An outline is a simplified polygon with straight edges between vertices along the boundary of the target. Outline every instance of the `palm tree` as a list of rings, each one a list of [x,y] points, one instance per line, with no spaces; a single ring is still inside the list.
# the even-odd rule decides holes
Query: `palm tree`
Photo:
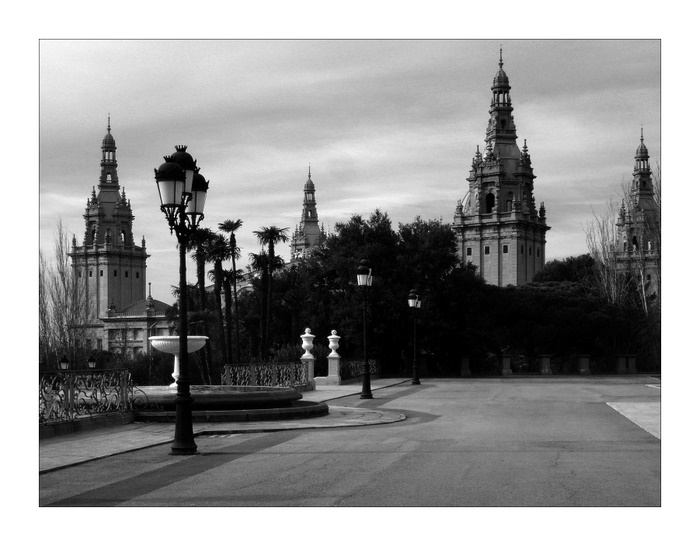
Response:
[[[258,231],[254,231],[254,233],[263,247],[267,246],[267,254],[268,258],[267,263],[267,292],[264,297],[266,301],[264,320],[264,327],[261,336],[261,345],[262,351],[266,354],[268,347],[269,339],[268,335],[271,311],[271,291],[273,275],[274,270],[279,268],[279,260],[275,260],[275,244],[282,242],[287,242],[289,239],[287,232],[289,228],[279,228],[274,225],[269,227],[263,227]]]
[[[207,260],[207,244],[214,236],[214,232],[208,228],[197,228],[193,235],[190,239],[187,250],[192,252],[192,258],[196,264],[196,271],[199,305],[200,310],[204,310],[206,306],[205,273],[205,264]]]
[[[223,282],[223,261],[228,259],[230,250],[228,242],[224,236],[220,234],[215,234],[207,244],[207,261],[214,264],[214,269],[209,272],[209,277],[214,283],[214,293],[219,319],[219,332],[222,345],[222,353],[224,357],[224,364],[229,365],[229,357],[225,340],[224,323],[224,317],[221,302],[221,294]]]
[[[192,252],[192,258],[196,264],[197,290],[198,307],[204,330],[204,335],[211,339],[209,328],[208,313],[207,308],[205,264],[207,259],[207,244],[213,238],[214,234],[211,229],[198,227],[195,231],[188,244],[188,250]],[[211,378],[210,371],[213,360],[212,354],[211,341],[205,345],[204,356],[204,366],[207,376],[208,384],[211,384]]]
[[[240,249],[237,245],[235,233],[243,224],[242,220],[238,219],[234,221],[227,220],[219,224],[218,228],[222,231],[229,234],[229,239],[232,264],[232,287],[234,304],[235,316],[236,346],[236,363],[240,364],[240,327],[238,301],[237,286],[238,272],[236,268],[236,260],[240,258]]]

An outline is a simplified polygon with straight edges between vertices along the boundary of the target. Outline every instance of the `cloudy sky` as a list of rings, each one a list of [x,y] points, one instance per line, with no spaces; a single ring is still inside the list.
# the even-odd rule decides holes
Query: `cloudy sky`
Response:
[[[329,230],[355,213],[367,217],[376,207],[388,213],[396,226],[419,217],[451,222],[456,202],[466,194],[468,172],[477,144],[483,149],[493,78],[497,70],[500,43],[509,81],[520,148],[526,138],[534,169],[536,202],[545,201],[548,223],[547,260],[586,253],[584,227],[594,210],[599,210],[631,175],[642,126],[652,162],[660,159],[661,44],[653,40],[257,40],[41,40],[39,47],[39,188],[41,249],[50,254],[58,220],[82,242],[86,201],[99,181],[101,146],[109,114],[116,143],[119,179],[133,207],[135,239],[145,238],[149,255],[147,276],[155,298],[172,303],[171,287],[178,282],[176,243],[160,210],[153,171],[177,144],[186,144],[211,185],[203,225],[214,229],[225,219],[242,219],[239,241],[244,259],[260,248],[252,232],[263,226],[289,227],[292,232],[300,220],[303,188],[309,167],[316,187],[319,219]],[[284,259],[290,258],[288,244],[279,248]]]

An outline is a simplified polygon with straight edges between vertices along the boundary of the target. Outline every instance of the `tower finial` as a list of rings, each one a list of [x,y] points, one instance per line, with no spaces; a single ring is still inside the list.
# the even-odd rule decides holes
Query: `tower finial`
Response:
[[[309,161],[309,174],[308,172],[309,178],[311,178],[311,165]]]
[[[503,64],[502,53],[502,44],[499,44],[499,68],[502,68]]]
[[[643,142],[644,139],[643,134],[643,123],[641,126],[641,141]]]
[[[112,114],[108,113],[108,125],[107,129],[109,133],[111,130],[111,115]]]

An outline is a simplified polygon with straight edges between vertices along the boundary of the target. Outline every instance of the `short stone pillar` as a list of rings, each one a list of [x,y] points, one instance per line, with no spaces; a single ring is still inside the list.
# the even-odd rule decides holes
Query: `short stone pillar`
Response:
[[[552,375],[553,373],[551,367],[551,355],[547,354],[544,354],[539,356],[540,371],[541,375]]]
[[[307,371],[308,385],[311,390],[315,390],[316,384],[314,377],[314,372],[315,358],[310,352],[313,347],[313,340],[316,336],[311,334],[310,328],[306,328],[305,333],[300,336],[302,339],[302,349],[306,352],[301,357],[301,361],[308,366]]]
[[[500,356],[501,364],[501,373],[503,376],[512,375],[511,362],[511,355],[504,354]]]
[[[627,373],[630,374],[635,374],[637,373],[636,366],[636,355],[627,355]]]
[[[340,336],[337,335],[337,331],[334,329],[329,337],[328,335],[329,345],[331,352],[328,356],[328,377],[322,377],[322,376],[314,378],[316,385],[341,385],[340,368],[340,356],[337,352]]]
[[[465,356],[461,358],[461,365],[460,376],[463,377],[471,377],[472,373],[470,369],[470,360],[469,356]]]
[[[578,361],[579,373],[582,375],[591,375],[590,368],[590,355],[578,355]]]
[[[617,370],[616,370],[618,374],[626,374],[627,372],[627,355],[619,355],[617,358]]]

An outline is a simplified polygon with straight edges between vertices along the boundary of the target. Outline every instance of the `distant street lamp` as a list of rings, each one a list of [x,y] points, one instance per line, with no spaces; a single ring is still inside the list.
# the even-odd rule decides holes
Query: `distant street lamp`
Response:
[[[70,363],[65,355],[64,355],[62,359],[60,360],[59,365],[61,370],[68,370],[70,366]]]
[[[193,400],[190,393],[190,384],[188,364],[187,335],[187,310],[186,249],[190,240],[203,217],[203,211],[209,184],[199,172],[196,162],[187,151],[187,146],[175,146],[176,154],[164,157],[165,161],[158,169],[154,169],[162,208],[172,232],[176,233],[180,254],[179,305],[179,376],[177,380],[175,436],[171,448],[171,455],[188,455],[197,453],[197,447],[194,441],[192,418],[192,406]]]
[[[96,361],[93,355],[91,355],[88,360],[87,363],[89,369],[95,369],[96,365]]]
[[[413,334],[414,339],[413,346],[413,374],[412,385],[421,385],[418,375],[417,356],[417,337],[416,332],[417,316],[417,312],[421,305],[420,297],[415,290],[412,289],[408,297],[408,301],[409,307],[413,309]]]
[[[360,399],[369,399],[373,398],[370,382],[370,368],[367,353],[367,291],[372,284],[372,270],[368,260],[362,260],[360,265],[357,269],[357,281],[362,293],[363,301],[363,348],[364,354],[363,377],[363,385]]]

